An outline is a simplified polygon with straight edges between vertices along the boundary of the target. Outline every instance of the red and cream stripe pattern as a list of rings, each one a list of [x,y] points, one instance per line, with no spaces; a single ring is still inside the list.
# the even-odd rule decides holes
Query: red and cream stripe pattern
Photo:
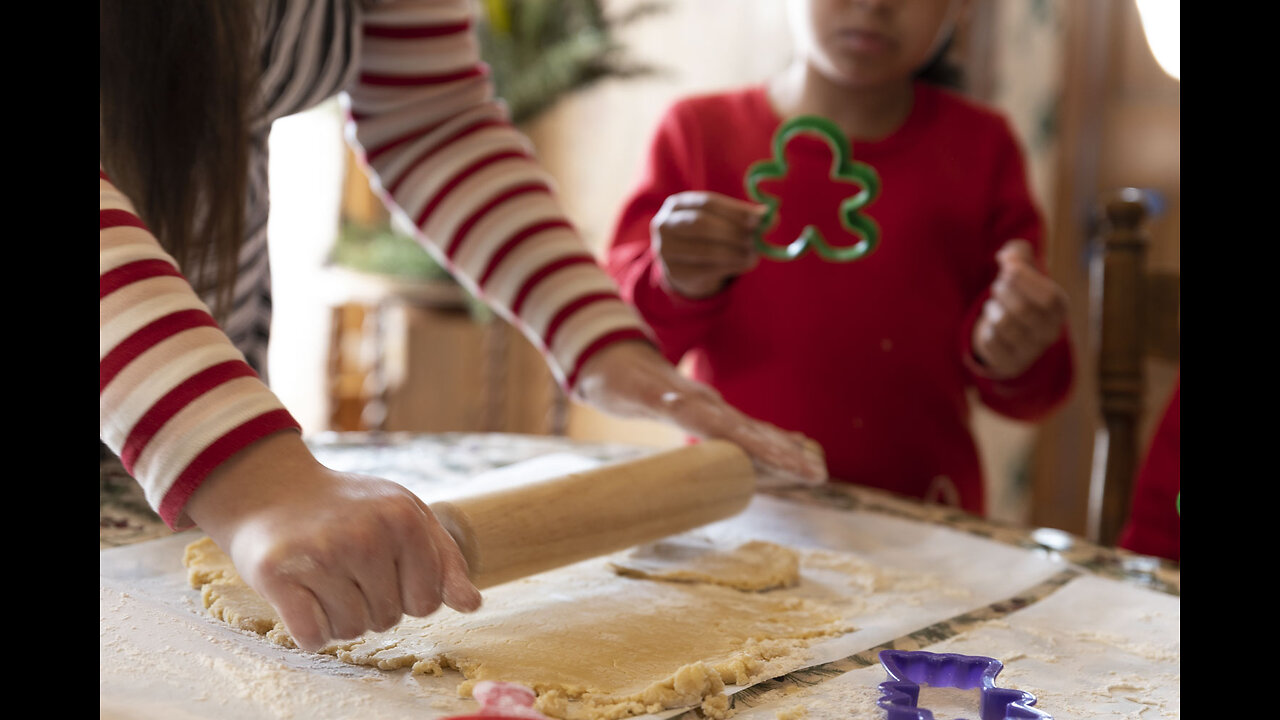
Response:
[[[100,167],[100,436],[140,483],[149,502],[175,530],[191,525],[182,512],[186,500],[210,471],[238,451],[270,433],[300,426],[264,384],[222,330],[170,257],[138,217],[130,202],[114,187]]]
[[[275,118],[301,111],[341,91],[350,113],[348,136],[391,211],[472,292],[517,326],[543,352],[558,382],[571,390],[585,360],[617,340],[649,338],[650,332],[636,312],[620,299],[615,283],[597,264],[559,206],[550,176],[534,160],[529,141],[510,124],[480,59],[470,0],[266,0],[261,111],[252,128],[264,134]],[[269,433],[299,426],[244,359],[264,367],[270,308],[265,236],[267,201],[265,154],[252,157],[247,237],[235,290],[237,309],[220,328],[181,272],[104,174],[101,179],[101,438],[142,485],[151,504],[172,527],[186,527],[182,506],[206,475],[234,453]]]
[[[350,117],[349,136],[400,224],[410,228],[461,283],[520,329],[545,355],[556,378],[567,389],[572,387],[583,363],[597,350],[618,339],[647,337],[649,332],[635,311],[620,299],[615,282],[596,263],[559,205],[551,178],[535,159],[527,139],[508,122],[504,109],[494,100],[486,66],[481,61],[469,2],[461,0],[374,3],[364,11],[357,81],[346,92]]]

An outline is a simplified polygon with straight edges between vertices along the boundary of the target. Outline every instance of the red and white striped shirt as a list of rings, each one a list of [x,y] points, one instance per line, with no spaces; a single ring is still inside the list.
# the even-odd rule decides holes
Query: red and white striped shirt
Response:
[[[563,388],[571,389],[585,360],[615,340],[648,338],[650,332],[594,259],[561,209],[550,177],[534,158],[528,140],[510,124],[502,106],[494,100],[466,0],[433,0],[380,2],[271,0],[266,14],[268,31],[257,129],[264,133],[274,118],[297,112],[340,92],[349,113],[348,136],[390,210],[465,287],[522,330],[542,352]],[[259,329],[255,333],[218,325],[175,263],[100,168],[100,382],[101,438],[143,487],[148,501],[172,528],[188,527],[182,506],[210,471],[239,450],[270,433],[299,426],[246,360],[263,355],[265,316],[269,317],[269,272],[241,272],[235,296],[266,299],[257,310],[235,315]],[[265,172],[251,171],[247,244],[265,243]],[[261,265],[264,252],[241,252]],[[265,167],[265,154],[251,165]]]

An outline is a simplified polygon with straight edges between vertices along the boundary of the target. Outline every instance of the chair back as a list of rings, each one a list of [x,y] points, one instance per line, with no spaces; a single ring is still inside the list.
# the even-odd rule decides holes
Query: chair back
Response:
[[[1141,189],[1125,188],[1105,199],[1102,229],[1091,264],[1091,317],[1097,349],[1097,374],[1101,423],[1096,432],[1090,486],[1087,534],[1091,541],[1114,546],[1129,514],[1135,478],[1141,461],[1140,426],[1147,403],[1145,365],[1150,356],[1177,363],[1179,354],[1179,275],[1149,273],[1146,266],[1148,202]]]

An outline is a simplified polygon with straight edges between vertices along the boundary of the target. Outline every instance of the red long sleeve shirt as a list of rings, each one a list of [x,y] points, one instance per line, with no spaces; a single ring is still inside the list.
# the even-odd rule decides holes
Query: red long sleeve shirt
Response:
[[[970,430],[969,390],[995,411],[1020,420],[1040,419],[1064,399],[1072,381],[1072,360],[1066,332],[1023,376],[1003,381],[985,377],[970,353],[971,329],[997,273],[996,251],[1009,239],[1023,238],[1042,256],[1043,224],[1028,189],[1021,150],[1002,116],[937,87],[917,83],[913,109],[902,127],[881,141],[852,143],[852,159],[872,165],[883,183],[877,197],[861,211],[880,226],[880,243],[870,255],[850,263],[826,262],[811,252],[791,262],[765,261],[704,301],[684,298],[666,285],[650,244],[650,223],[668,195],[701,189],[747,200],[743,177],[751,163],[772,157],[771,139],[781,122],[761,87],[685,99],[672,106],[660,123],[637,188],[622,209],[606,266],[657,334],[666,357],[676,361],[690,355],[693,376],[717,388],[728,401],[750,415],[815,438],[825,449],[831,477],[962,507],[979,515],[985,511],[979,455]],[[787,176],[760,186],[779,199],[779,217],[764,238],[777,246],[795,239],[805,225],[814,224],[833,246],[858,242],[840,224],[838,205],[859,188],[828,179],[833,151],[820,139],[801,135],[786,145]]]

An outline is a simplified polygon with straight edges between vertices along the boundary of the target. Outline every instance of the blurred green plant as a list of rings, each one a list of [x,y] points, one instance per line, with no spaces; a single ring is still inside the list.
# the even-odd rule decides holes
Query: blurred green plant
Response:
[[[389,225],[373,226],[347,221],[342,224],[339,235],[329,256],[329,263],[353,270],[414,282],[434,282],[457,283],[451,274],[410,235],[401,232]],[[467,294],[467,307],[474,320],[481,323],[489,322],[494,315],[486,304]]]
[[[482,14],[476,28],[483,59],[490,65],[496,95],[506,101],[514,124],[524,123],[548,108],[563,96],[606,78],[631,78],[654,73],[656,68],[627,58],[625,49],[614,36],[618,28],[665,9],[665,3],[641,0],[619,15],[607,16],[600,0],[481,0]]]
[[[369,226],[349,221],[343,223],[329,259],[331,263],[358,271],[416,280],[451,280],[451,276],[413,237],[399,232],[390,226]]]

